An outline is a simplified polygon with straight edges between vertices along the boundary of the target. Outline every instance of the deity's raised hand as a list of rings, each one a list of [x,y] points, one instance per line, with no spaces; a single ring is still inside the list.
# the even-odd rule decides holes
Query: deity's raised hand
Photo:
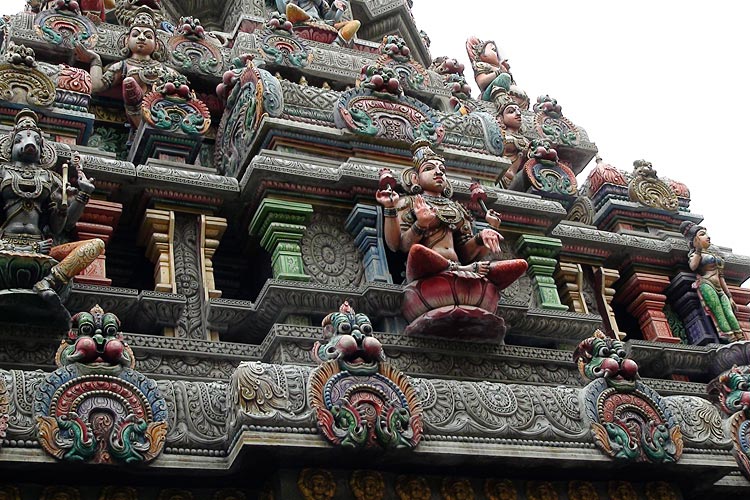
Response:
[[[437,218],[436,209],[428,204],[421,195],[416,195],[414,199],[413,206],[418,225],[424,228],[432,226]]]

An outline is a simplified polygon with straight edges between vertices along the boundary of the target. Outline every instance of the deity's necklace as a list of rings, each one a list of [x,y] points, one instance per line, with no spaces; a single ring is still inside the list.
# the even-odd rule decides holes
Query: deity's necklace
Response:
[[[444,197],[422,194],[422,197],[432,206],[436,209],[436,217],[442,222],[450,227],[450,229],[455,229],[464,218],[464,216],[456,205],[456,202]]]
[[[13,168],[8,169],[11,176],[11,186],[14,194],[25,199],[36,199],[41,195],[43,188],[41,177],[28,170],[21,170],[20,176],[18,170]],[[22,190],[22,186],[33,186],[35,190],[31,191]]]

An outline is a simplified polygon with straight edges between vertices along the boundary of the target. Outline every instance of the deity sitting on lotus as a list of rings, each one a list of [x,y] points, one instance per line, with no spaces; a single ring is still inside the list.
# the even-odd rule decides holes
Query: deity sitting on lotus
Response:
[[[307,23],[334,30],[337,36],[333,43],[346,46],[350,44],[362,24],[356,20],[345,20],[344,15],[348,6],[348,2],[341,0],[335,0],[330,4],[325,0],[275,0],[275,6],[279,13],[285,14],[288,20],[294,24]]]
[[[61,307],[59,295],[65,290],[72,277],[81,272],[104,251],[104,242],[98,239],[53,245],[61,240],[65,232],[72,230],[82,213],[95,186],[83,171],[79,162],[74,162],[78,188],[67,185],[67,166],[63,167],[64,177],[53,171],[56,155],[51,145],[45,143],[37,123],[37,115],[28,108],[17,113],[13,130],[0,140],[0,192],[3,204],[3,221],[0,227],[0,278],[4,292],[15,293],[17,289],[30,288],[50,305]]]
[[[688,256],[688,262],[690,269],[696,273],[697,280],[695,284],[702,303],[710,312],[720,338],[726,341],[746,340],[736,316],[737,306],[733,300],[732,295],[724,278],[724,268],[725,262],[722,256],[710,250],[711,240],[705,227],[697,225],[688,221],[681,223],[680,229],[687,241],[689,249]]]
[[[406,280],[421,299],[411,302],[408,288],[404,308],[405,317],[410,321],[421,317],[423,326],[412,326],[412,330],[422,331],[427,327],[436,335],[436,315],[444,319],[447,326],[454,320],[465,320],[470,317],[481,318],[476,325],[481,325],[483,320],[495,321],[485,315],[493,316],[500,292],[516,280],[526,271],[528,264],[522,259],[495,261],[491,256],[499,254],[502,237],[499,232],[500,216],[493,210],[486,210],[485,219],[490,227],[476,232],[473,227],[473,217],[463,205],[451,199],[454,192],[446,174],[444,159],[432,151],[427,141],[417,141],[412,146],[414,166],[402,171],[401,184],[409,195],[399,196],[390,185],[377,191],[376,199],[384,208],[384,235],[387,246],[392,250],[408,253],[406,268]],[[467,287],[464,294],[456,295],[437,284],[429,285],[429,279],[440,275],[459,288]],[[419,300],[437,307],[428,311],[421,311]],[[492,336],[489,332],[474,331],[477,336]],[[468,300],[455,303],[454,295]]]

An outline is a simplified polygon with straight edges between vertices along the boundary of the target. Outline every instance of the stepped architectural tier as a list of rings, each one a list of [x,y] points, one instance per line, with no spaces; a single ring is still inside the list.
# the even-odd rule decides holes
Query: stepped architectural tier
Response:
[[[412,17],[410,0],[56,0],[28,0],[24,11],[0,19],[0,447],[0,499],[88,500],[413,499],[673,500],[749,498],[750,487],[750,290],[739,285],[750,277],[750,259],[714,242],[676,168],[639,158],[630,166],[609,164],[570,109],[549,94],[529,99],[490,35],[469,33],[455,54],[430,54],[430,39]],[[466,49],[473,74],[454,57]],[[482,93],[472,96],[472,76]]]

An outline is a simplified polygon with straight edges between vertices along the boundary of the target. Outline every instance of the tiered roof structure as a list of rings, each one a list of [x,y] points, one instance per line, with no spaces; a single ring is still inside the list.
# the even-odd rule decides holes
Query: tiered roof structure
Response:
[[[0,241],[0,498],[16,500],[387,499],[721,499],[750,497],[750,290],[738,286],[750,276],[750,259],[711,243],[686,186],[642,159],[625,171],[604,162],[584,129],[571,121],[549,94],[530,100],[493,43],[466,34],[471,72],[450,55],[434,57],[412,17],[410,0],[226,0],[29,0],[26,11],[1,19],[0,31],[0,193],[3,203]],[[576,177],[596,157],[596,166],[582,183]],[[471,97],[472,72],[481,94]]]

